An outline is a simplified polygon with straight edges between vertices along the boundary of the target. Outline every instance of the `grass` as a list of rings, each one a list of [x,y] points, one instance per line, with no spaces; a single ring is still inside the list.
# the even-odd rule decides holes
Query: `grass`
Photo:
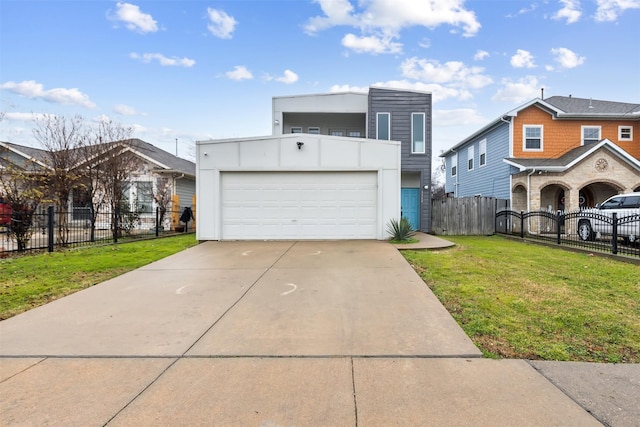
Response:
[[[20,313],[135,269],[197,244],[194,233],[167,238],[139,241],[123,244],[86,248],[12,258],[0,260],[0,321]]]
[[[569,252],[562,249],[526,243],[495,236],[490,237],[452,237],[455,247],[440,251],[405,251],[403,254],[486,357],[536,359],[544,360],[640,363],[640,266],[586,253]]]

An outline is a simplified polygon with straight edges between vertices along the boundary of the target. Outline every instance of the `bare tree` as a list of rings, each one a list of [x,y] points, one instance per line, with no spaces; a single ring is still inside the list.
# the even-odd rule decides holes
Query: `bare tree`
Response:
[[[9,236],[16,239],[18,251],[24,251],[30,241],[33,231],[34,216],[40,204],[45,200],[47,192],[47,181],[46,174],[42,172],[42,167],[32,160],[27,161],[24,165],[16,165],[3,158],[2,163],[3,167],[0,177],[0,194],[5,204],[9,205],[11,209],[10,222],[7,231]]]
[[[135,140],[131,138],[132,128],[110,121],[103,121],[86,135],[81,152],[85,179],[84,186],[89,203],[91,227],[91,237],[94,238],[94,231],[97,218],[104,206],[112,213],[112,226],[114,234],[118,232],[114,225],[122,218],[116,216],[125,202],[128,203],[125,192],[130,182],[131,175],[140,165],[140,159],[133,151],[135,147]]]
[[[66,118],[62,116],[45,115],[36,119],[33,133],[35,138],[46,152],[47,156],[47,163],[50,168],[47,176],[50,195],[58,209],[57,222],[57,239],[58,243],[65,245],[69,242],[69,205],[73,190],[81,184],[83,176],[83,171],[79,166],[79,148],[83,143],[85,122],[81,116],[75,116],[71,118]]]
[[[156,225],[158,228],[162,227],[166,214],[168,210],[171,205],[172,199],[172,190],[171,186],[167,177],[157,177],[155,184],[155,188],[153,191],[153,198],[157,206],[158,212],[158,221]]]

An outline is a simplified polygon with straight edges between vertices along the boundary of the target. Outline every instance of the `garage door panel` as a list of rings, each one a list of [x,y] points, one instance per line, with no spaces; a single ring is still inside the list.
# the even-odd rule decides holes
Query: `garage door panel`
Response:
[[[222,239],[299,239],[376,238],[377,198],[377,172],[231,172],[222,174]]]

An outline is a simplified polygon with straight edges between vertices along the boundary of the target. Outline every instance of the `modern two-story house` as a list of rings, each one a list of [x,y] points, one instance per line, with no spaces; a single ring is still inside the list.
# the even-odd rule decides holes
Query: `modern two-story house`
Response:
[[[406,216],[415,229],[430,232],[431,128],[431,93],[371,87],[367,93],[353,92],[272,97],[272,136],[202,141],[197,142],[198,199],[200,204],[199,239],[337,239],[342,238],[383,239],[387,237],[385,228],[389,220]]]
[[[557,96],[544,99],[537,98],[497,118],[441,155],[446,161],[446,192],[455,197],[488,196],[509,200],[513,210],[522,211],[547,210],[573,210],[594,206],[615,194],[640,190],[640,104],[635,104]]]

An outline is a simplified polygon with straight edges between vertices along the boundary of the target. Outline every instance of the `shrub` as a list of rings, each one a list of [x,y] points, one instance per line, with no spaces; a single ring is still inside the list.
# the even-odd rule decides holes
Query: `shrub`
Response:
[[[412,227],[410,221],[405,217],[403,217],[399,220],[391,219],[387,227],[387,231],[391,236],[392,241],[408,241],[415,235],[416,231]]]

